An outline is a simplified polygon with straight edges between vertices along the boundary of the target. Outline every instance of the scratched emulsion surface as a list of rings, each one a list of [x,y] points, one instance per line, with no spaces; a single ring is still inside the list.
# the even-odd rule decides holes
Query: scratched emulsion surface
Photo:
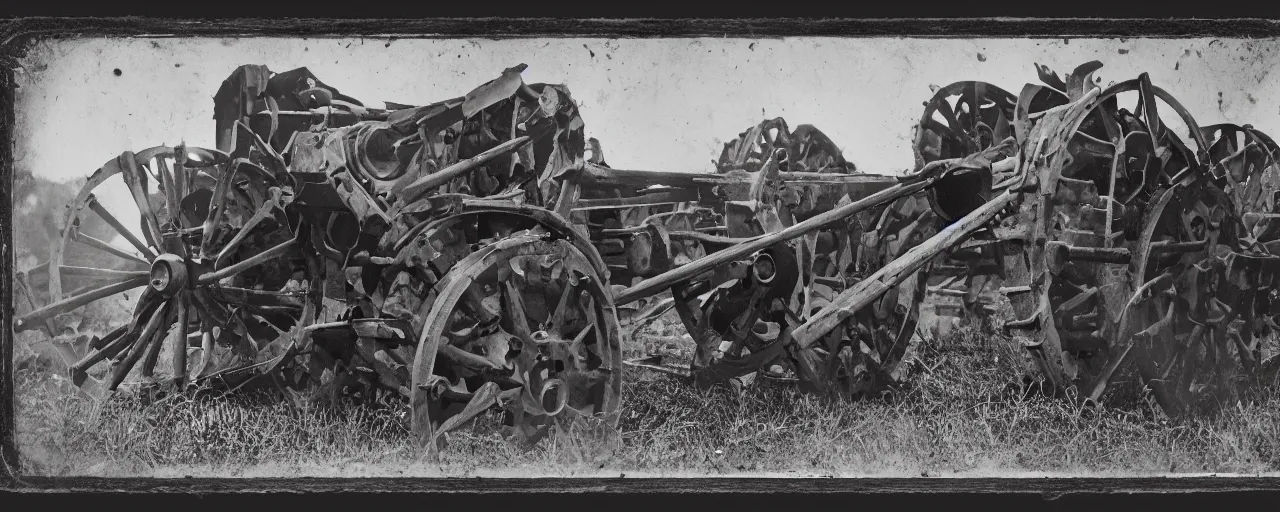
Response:
[[[856,39],[799,37],[784,39],[708,38],[680,39],[560,39],[462,40],[161,38],[95,39],[44,41],[33,49],[18,74],[16,163],[38,176],[60,181],[86,176],[120,152],[185,141],[190,145],[214,147],[213,95],[229,73],[241,64],[265,64],[275,72],[306,66],[327,83],[375,108],[385,101],[418,105],[461,95],[518,63],[526,63],[525,82],[566,83],[580,107],[588,135],[600,139],[608,162],[615,168],[700,172],[709,171],[724,142],[767,117],[783,116],[790,125],[812,124],[823,130],[863,172],[895,174],[912,165],[912,128],[931,94],[929,86],[981,79],[1017,95],[1024,83],[1039,83],[1033,63],[1046,64],[1063,76],[1078,64],[1100,59],[1102,84],[1129,79],[1144,71],[1188,108],[1202,126],[1222,122],[1250,123],[1267,133],[1280,133],[1280,75],[1271,72],[1280,61],[1276,40],[1181,39]],[[104,198],[127,217],[128,194]]]
[[[1182,102],[1202,126],[1229,121],[1280,135],[1280,74],[1272,72],[1280,61],[1276,40],[1188,39],[855,39],[795,38],[595,39],[574,38],[394,40],[366,38],[287,39],[181,38],[78,39],[40,42],[18,69],[16,165],[40,178],[62,182],[84,177],[123,151],[180,143],[214,147],[213,96],[226,76],[241,64],[265,64],[275,72],[306,66],[323,81],[375,108],[385,101],[416,105],[459,96],[517,64],[526,63],[525,82],[566,83],[579,105],[588,136],[600,139],[608,163],[614,168],[709,172],[725,141],[765,118],[784,117],[790,125],[813,124],[825,132],[863,172],[896,174],[912,165],[911,132],[931,88],[963,80],[986,80],[1016,95],[1025,83],[1039,83],[1033,63],[1046,64],[1063,76],[1082,62],[1101,60],[1100,86],[1149,72],[1153,82]],[[98,195],[129,226],[138,222],[126,192]]]

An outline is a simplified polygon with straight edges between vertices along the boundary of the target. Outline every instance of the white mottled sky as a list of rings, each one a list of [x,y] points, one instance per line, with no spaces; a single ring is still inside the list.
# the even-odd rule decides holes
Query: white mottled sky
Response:
[[[601,140],[607,160],[615,168],[708,172],[724,141],[767,117],[784,116],[790,125],[813,124],[828,134],[863,172],[895,174],[912,165],[911,131],[931,93],[929,87],[964,80],[992,82],[1016,95],[1025,83],[1038,83],[1033,63],[1045,63],[1063,75],[1078,64],[1097,58],[1106,65],[1096,73],[1103,85],[1149,72],[1154,82],[1182,102],[1202,125],[1224,122],[1248,123],[1280,136],[1280,75],[1270,74],[1279,62],[1277,40],[1199,39],[924,39],[798,37],[781,39],[715,38],[641,39],[532,38],[524,39],[386,39],[166,38],[82,39],[42,42],[27,56],[19,73],[16,162],[41,176],[61,181],[86,176],[119,152],[166,144],[214,145],[213,96],[224,78],[239,64],[266,64],[275,72],[306,66],[324,81],[374,107],[385,101],[420,104],[461,95],[511,66],[526,62],[525,81],[567,84],[579,104],[588,135]],[[112,198],[125,210],[127,197]]]

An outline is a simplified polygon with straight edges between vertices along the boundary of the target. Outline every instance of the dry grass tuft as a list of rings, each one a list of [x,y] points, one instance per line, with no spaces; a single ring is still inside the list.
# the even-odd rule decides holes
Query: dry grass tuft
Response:
[[[1069,402],[1029,393],[1022,382],[1028,368],[1021,349],[1013,341],[968,330],[920,347],[909,360],[906,385],[874,400],[833,402],[801,393],[792,386],[762,382],[740,394],[726,388],[701,392],[679,379],[627,367],[622,418],[616,431],[583,422],[528,449],[502,439],[495,412],[478,420],[473,429],[451,434],[439,460],[425,459],[407,439],[407,405],[393,399],[366,406],[257,395],[229,397],[169,397],[153,401],[125,394],[103,401],[57,390],[46,373],[23,371],[18,377],[18,439],[29,473],[53,475],[159,476],[602,476],[744,474],[864,476],[1071,474],[1128,475],[1175,473],[1259,473],[1280,471],[1280,393],[1273,389],[1216,416],[1172,423],[1159,414],[1149,398],[1129,382],[1108,393],[1101,409],[1079,408]],[[654,323],[625,348],[628,358],[662,349],[676,355],[690,348],[675,317]]]

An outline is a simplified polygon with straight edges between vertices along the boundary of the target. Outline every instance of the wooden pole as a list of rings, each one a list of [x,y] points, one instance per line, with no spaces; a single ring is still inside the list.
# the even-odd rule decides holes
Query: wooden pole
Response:
[[[787,228],[744,241],[737,245],[717,252],[644,281],[624,290],[615,297],[615,304],[620,305],[660,293],[673,285],[695,277],[727,262],[739,260],[755,252],[778,243],[797,238],[868,209],[914,193],[932,184],[927,180],[917,182],[897,184],[861,199],[816,216]]]
[[[872,275],[843,292],[811,318],[793,331],[793,340],[801,350],[805,348],[824,336],[857,311],[869,304],[892,287],[896,286],[938,254],[955,246],[996,216],[1017,194],[1011,191],[1006,191],[932,237],[883,267]]]

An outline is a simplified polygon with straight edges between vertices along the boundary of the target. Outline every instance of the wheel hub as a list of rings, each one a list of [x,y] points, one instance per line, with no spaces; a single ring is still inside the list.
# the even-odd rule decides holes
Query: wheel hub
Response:
[[[149,280],[149,286],[155,291],[166,297],[171,297],[189,284],[186,262],[178,255],[166,253],[158,256],[152,264]]]

